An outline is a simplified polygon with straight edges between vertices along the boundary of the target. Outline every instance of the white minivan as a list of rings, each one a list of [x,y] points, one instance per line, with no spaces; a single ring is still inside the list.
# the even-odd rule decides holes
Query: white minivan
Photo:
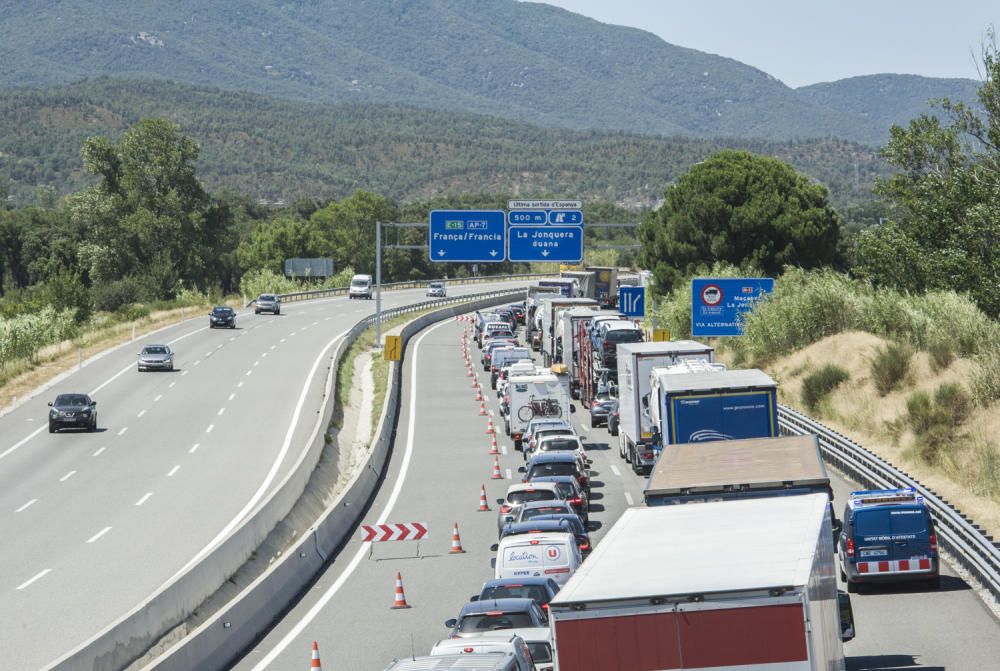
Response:
[[[582,563],[582,558],[574,536],[569,533],[547,533],[507,536],[494,546],[497,555],[492,561],[497,579],[509,578],[540,577],[551,578],[561,586],[565,584]]]
[[[387,667],[384,671],[440,671],[444,670],[453,671],[522,671],[518,661],[512,653],[488,652],[489,653],[452,654],[436,656],[413,657],[408,659],[396,660]]]
[[[512,654],[516,660],[518,671],[535,671],[535,664],[530,650],[525,640],[509,629],[489,632],[466,638],[450,638],[439,641],[431,650],[430,655],[437,656],[459,654],[470,654],[499,652]]]
[[[349,299],[362,298],[371,299],[373,295],[373,283],[371,275],[363,274],[357,274],[352,277],[349,287],[348,293]]]

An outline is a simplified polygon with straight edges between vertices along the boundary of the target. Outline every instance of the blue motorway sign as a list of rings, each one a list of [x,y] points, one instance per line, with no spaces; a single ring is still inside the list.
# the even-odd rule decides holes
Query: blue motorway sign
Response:
[[[549,218],[549,223],[557,225],[583,225],[583,215],[581,210],[551,210],[548,212]]]
[[[738,336],[743,334],[743,315],[751,311],[763,294],[772,293],[774,288],[774,278],[694,278],[692,282],[692,335],[696,337],[701,336]]]
[[[506,230],[506,214],[503,210],[489,211],[455,210],[435,210],[430,213],[430,224],[428,238],[430,260],[436,262],[466,262],[470,263],[505,262]]]
[[[618,304],[618,310],[627,317],[640,318],[645,316],[644,309],[644,298],[645,290],[643,287],[624,286],[619,287]]]
[[[548,212],[545,210],[513,210],[508,213],[508,221],[510,225],[545,225],[548,221]]]
[[[583,257],[583,226],[558,226],[546,225],[544,226],[514,226],[509,229],[509,260],[517,262],[562,262],[579,263]]]

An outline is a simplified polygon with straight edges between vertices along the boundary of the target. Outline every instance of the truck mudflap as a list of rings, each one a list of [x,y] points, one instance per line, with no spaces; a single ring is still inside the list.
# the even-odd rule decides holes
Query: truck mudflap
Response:
[[[613,668],[621,671],[718,669],[784,671],[811,671],[802,603],[702,610],[684,608],[676,610],[670,605],[663,605],[661,611],[636,614],[617,613],[604,616],[588,612],[554,614],[557,668],[563,671],[606,671]]]

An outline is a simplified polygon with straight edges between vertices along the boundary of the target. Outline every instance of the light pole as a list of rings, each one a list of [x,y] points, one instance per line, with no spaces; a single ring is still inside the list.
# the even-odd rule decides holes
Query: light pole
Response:
[[[376,318],[375,322],[376,326],[375,349],[379,349],[382,343],[381,326],[381,222],[377,220],[376,225]]]

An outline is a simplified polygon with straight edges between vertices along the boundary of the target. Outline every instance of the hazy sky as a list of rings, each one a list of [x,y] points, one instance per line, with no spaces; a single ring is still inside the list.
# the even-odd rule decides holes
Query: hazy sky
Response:
[[[656,34],[669,43],[731,58],[765,71],[793,87],[867,74],[886,73],[915,74],[934,77],[961,77],[979,80],[977,65],[986,31],[991,25],[1000,29],[1000,0],[866,0],[754,0],[544,0],[549,3],[603,22],[640,28]]]

